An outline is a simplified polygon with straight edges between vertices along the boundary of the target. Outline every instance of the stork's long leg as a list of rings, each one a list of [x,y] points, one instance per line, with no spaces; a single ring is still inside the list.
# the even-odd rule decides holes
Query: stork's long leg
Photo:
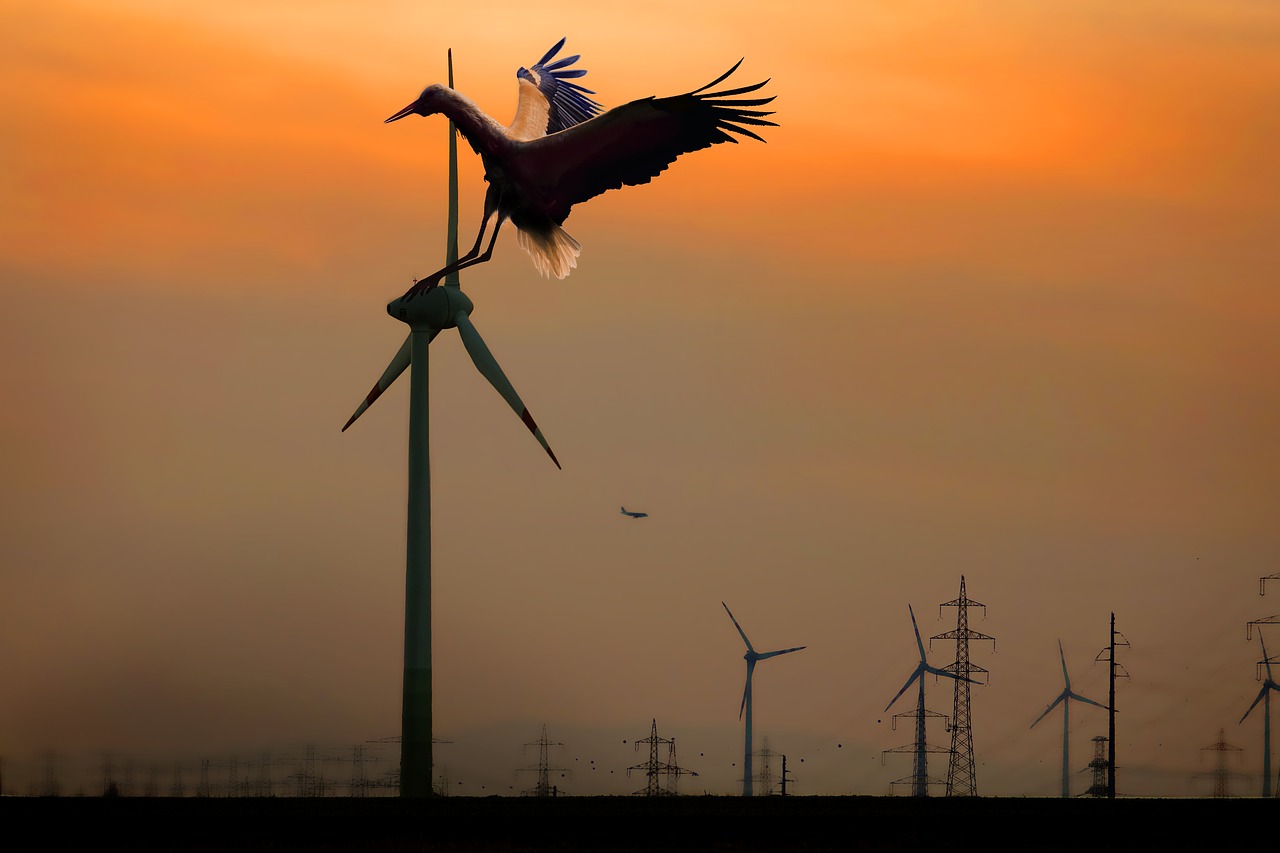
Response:
[[[488,245],[483,254],[464,261],[461,258],[456,266],[459,271],[466,268],[486,262],[490,260],[495,246],[497,237],[502,224],[506,219],[500,215],[495,225]]]
[[[486,193],[482,222],[474,244],[465,254],[443,268],[427,277],[418,280],[402,298],[407,301],[436,287],[445,276],[478,263],[482,263],[490,259],[503,218],[499,212],[501,191],[490,185]],[[495,226],[487,249],[483,255],[479,255],[480,249],[489,221],[496,213],[499,217]]]

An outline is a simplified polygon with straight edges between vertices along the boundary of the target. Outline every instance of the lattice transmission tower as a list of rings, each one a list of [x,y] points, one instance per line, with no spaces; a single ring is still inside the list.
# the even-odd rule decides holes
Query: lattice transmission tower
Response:
[[[754,776],[757,790],[761,791],[763,796],[770,796],[774,794],[774,779],[772,765],[772,760],[776,753],[770,749],[767,736],[762,741],[762,749],[752,755],[761,759],[759,763],[759,773]]]
[[[1092,785],[1081,795],[1098,798],[1108,797],[1109,762],[1107,757],[1108,751],[1108,737],[1099,735],[1094,737],[1092,741],[1095,745],[1095,756],[1088,766],[1092,771]]]
[[[985,618],[985,604],[967,598],[965,577],[961,575],[959,597],[943,604],[939,608],[951,606],[957,608],[957,626],[955,630],[934,636],[929,640],[954,640],[956,644],[956,661],[943,669],[956,675],[951,726],[952,737],[946,791],[947,797],[977,796],[976,774],[972,735],[970,704],[970,683],[985,684],[989,671],[971,662],[969,655],[969,640],[992,640],[994,649],[994,638],[970,629],[968,625],[968,607],[981,607]],[[974,673],[983,675],[984,681],[976,682],[973,678]]]
[[[912,774],[895,780],[890,783],[890,789],[900,785],[909,785],[911,797],[927,797],[929,785],[942,784],[942,780],[929,778],[928,774],[927,757],[928,753],[950,753],[949,748],[927,742],[925,722],[930,718],[943,719],[944,728],[950,730],[948,718],[943,714],[926,709],[919,702],[914,710],[895,714],[891,719],[891,727],[895,732],[899,718],[912,718],[915,737],[914,743],[884,750],[881,754],[883,767],[885,755],[910,753],[913,757]]]
[[[1225,731],[1220,728],[1218,741],[1210,746],[1201,748],[1201,752],[1208,751],[1217,751],[1216,765],[1215,770],[1210,774],[1201,774],[1211,776],[1215,781],[1213,797],[1218,798],[1230,798],[1229,783],[1230,777],[1237,774],[1231,773],[1227,768],[1227,755],[1232,752],[1243,753],[1242,749],[1225,742]]]
[[[644,763],[627,768],[628,777],[634,771],[645,771],[646,786],[633,794],[640,796],[675,796],[678,792],[678,778],[682,775],[698,776],[696,772],[679,767],[676,758],[675,738],[665,739],[658,736],[655,718],[652,722],[650,737],[634,741],[635,749],[639,750],[641,743],[649,746],[649,759]],[[660,760],[660,748],[663,744],[668,745],[666,762]]]
[[[517,772],[537,772],[537,780],[534,787],[523,792],[525,796],[552,797],[559,795],[558,787],[551,784],[550,779],[551,773],[556,772],[562,773],[568,772],[566,768],[552,768],[549,763],[549,747],[554,746],[564,746],[563,743],[549,741],[545,724],[543,723],[540,740],[528,743],[524,747],[535,746],[539,747],[539,758],[536,767],[520,768]]]

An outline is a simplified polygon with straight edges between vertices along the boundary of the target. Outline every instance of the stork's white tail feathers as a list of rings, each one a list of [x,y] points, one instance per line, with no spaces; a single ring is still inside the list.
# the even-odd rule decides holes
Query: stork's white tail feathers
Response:
[[[581,251],[581,244],[559,226],[553,224],[549,231],[532,233],[521,229],[517,229],[518,244],[528,252],[535,267],[543,277],[554,276],[561,279],[565,278],[577,264],[577,259]]]

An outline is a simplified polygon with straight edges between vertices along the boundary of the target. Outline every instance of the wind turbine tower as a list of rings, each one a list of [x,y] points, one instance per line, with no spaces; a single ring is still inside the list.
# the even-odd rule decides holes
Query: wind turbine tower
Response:
[[[971,676],[975,673],[990,675],[987,670],[971,662],[969,656],[969,640],[992,640],[994,649],[994,638],[968,628],[968,610],[969,606],[982,607],[985,619],[985,605],[967,598],[965,577],[961,575],[959,597],[939,606],[957,608],[957,626],[955,630],[934,636],[930,640],[954,640],[956,644],[956,661],[944,669],[956,675],[952,720],[952,736],[946,793],[948,797],[977,796],[975,761],[973,751],[970,706],[970,684],[987,682],[975,682]]]
[[[473,363],[526,425],[558,468],[559,463],[524,404],[469,318],[474,303],[462,292],[456,271],[445,278],[443,287],[436,287],[417,300],[396,299],[387,305],[388,315],[409,325],[410,333],[375,385],[342,429],[346,431],[410,365],[410,414],[408,460],[408,504],[406,542],[406,579],[400,787],[401,797],[427,797],[432,795],[431,529],[430,516],[431,502],[429,446],[429,346],[441,331],[456,328]],[[449,122],[449,223],[445,254],[450,265],[457,259],[457,188],[456,137],[453,122]],[[450,52],[449,81],[453,85],[452,65]]]
[[[1258,694],[1239,722],[1243,723],[1260,701],[1263,703],[1263,776],[1262,797],[1267,798],[1272,797],[1270,697],[1272,691],[1280,688],[1275,681],[1272,670],[1272,660],[1268,655],[1261,629],[1258,630],[1262,651],[1262,660],[1257,663],[1258,677],[1265,669],[1265,679]]]
[[[911,796],[916,797],[927,797],[930,782],[927,771],[927,753],[949,751],[941,747],[928,747],[926,740],[926,717],[943,717],[943,715],[925,710],[924,676],[927,672],[937,677],[958,678],[954,672],[934,667],[928,664],[913,610],[909,604],[909,611],[919,654],[919,662],[907,681],[885,708],[886,713],[914,682],[918,682],[918,698],[915,712],[895,715],[892,722],[896,730],[897,716],[913,716],[915,720],[915,742],[908,747],[900,747],[883,751],[887,753],[911,751],[914,756],[911,784]],[[906,780],[896,780],[893,784],[897,784]]]
[[[802,650],[805,646],[761,653],[757,653],[744,632],[723,600],[722,604],[748,649],[743,657],[746,662],[746,678],[742,702],[740,708],[740,720],[745,716],[745,725],[743,771],[743,797],[752,797],[753,778],[752,773],[752,677],[757,661]]]
[[[1062,648],[1061,639],[1058,642],[1065,686],[1062,692],[1030,726],[1032,728],[1060,703],[1063,708],[1063,730],[1061,796],[1065,798],[1070,798],[1069,769],[1069,705],[1071,700],[1081,701],[1102,708],[1107,707],[1095,701],[1082,696],[1072,691],[1070,681],[1065,662],[1065,656]]]

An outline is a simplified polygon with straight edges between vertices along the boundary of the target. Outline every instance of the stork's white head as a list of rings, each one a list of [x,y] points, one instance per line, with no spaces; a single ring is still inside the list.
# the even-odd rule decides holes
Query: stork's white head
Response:
[[[440,84],[432,84],[423,90],[419,98],[387,119],[383,123],[389,123],[400,119],[411,114],[416,114],[422,116],[428,116],[441,112],[441,104],[445,97],[445,93],[450,91],[447,87]]]

